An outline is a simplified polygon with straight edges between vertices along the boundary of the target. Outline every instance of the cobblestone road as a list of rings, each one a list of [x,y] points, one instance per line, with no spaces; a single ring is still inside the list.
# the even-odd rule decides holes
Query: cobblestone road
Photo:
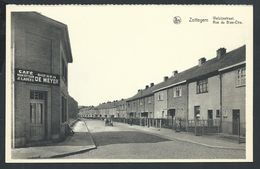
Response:
[[[130,126],[124,125],[120,125],[120,122],[113,126],[104,126],[104,121],[92,120],[87,120],[87,125],[92,135],[98,148],[84,153],[65,157],[66,158],[73,158],[80,159],[84,158],[95,159],[109,159],[113,158],[118,159],[127,159],[125,158],[134,159],[238,159],[245,158],[245,150],[230,150],[214,148],[210,148],[190,143],[178,141],[171,140],[159,137],[136,129]]]

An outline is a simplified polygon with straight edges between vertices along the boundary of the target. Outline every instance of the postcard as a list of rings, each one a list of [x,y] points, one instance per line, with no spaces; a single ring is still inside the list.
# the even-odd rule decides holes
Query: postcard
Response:
[[[7,5],[6,24],[6,163],[105,163],[116,162],[124,163],[143,162],[253,162],[253,5],[248,5]]]

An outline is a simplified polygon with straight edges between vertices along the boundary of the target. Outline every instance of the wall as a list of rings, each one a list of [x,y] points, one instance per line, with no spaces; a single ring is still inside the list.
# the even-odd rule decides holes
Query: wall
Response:
[[[167,89],[167,96],[168,102],[167,106],[168,110],[171,109],[175,109],[175,116],[176,118],[187,119],[188,111],[187,99],[188,95],[188,90],[187,84],[183,84],[185,85],[181,85],[177,86]],[[174,92],[177,87],[181,87],[182,91],[181,92],[181,96],[177,97],[174,97]]]
[[[78,111],[78,104],[76,100],[70,96],[68,98],[68,108],[69,118],[75,119],[77,117]]]
[[[138,110],[138,106],[139,102],[138,100],[135,100],[127,102],[129,103],[129,108],[127,105],[127,113],[129,114],[130,113],[134,113],[134,117],[138,117],[137,114]]]
[[[164,90],[154,93],[154,118],[166,118],[167,116],[167,90]],[[163,96],[163,100],[158,100],[159,93],[160,94],[164,95]],[[165,115],[163,116],[162,114],[163,114]],[[165,112],[163,113],[161,112]]]
[[[219,75],[215,75],[217,76],[209,77],[208,80],[208,92],[206,93],[197,94],[196,91],[197,82],[193,82],[188,84],[188,90],[189,94],[188,99],[189,108],[188,113],[188,119],[194,119],[194,106],[200,106],[200,119],[208,120],[208,110],[213,110],[213,119],[216,119],[216,110],[220,110],[220,80]]]
[[[60,29],[57,29],[56,25],[35,18],[28,15],[24,16],[16,14],[12,16],[12,41],[15,47],[14,54],[15,59],[14,62],[15,68],[19,68],[38,71],[53,74],[61,74],[61,61],[60,56],[61,48],[61,36]],[[47,112],[46,131],[46,139],[59,139],[64,133],[64,131],[61,132],[61,92],[67,97],[67,85],[60,81],[60,87],[56,86],[36,84],[15,81],[14,91],[15,103],[15,146],[23,146],[29,139],[29,127],[30,123],[29,119],[30,107],[30,90],[38,90],[47,92],[47,99],[46,108]]]
[[[138,111],[137,111],[139,114],[145,112],[145,99],[144,98],[140,98],[139,100],[138,98]]]
[[[145,97],[145,110],[143,111],[148,112],[148,116],[149,118],[153,118],[154,116],[154,97],[152,94],[151,96]],[[149,104],[149,100],[150,98],[150,102]]]
[[[232,109],[239,109],[240,111],[240,116],[241,128],[245,128],[245,106],[246,102],[245,97],[246,97],[245,86],[243,86],[237,87],[236,85],[237,69],[230,72],[224,73],[222,76],[222,111],[223,119],[222,132],[232,134],[232,118],[233,116]],[[245,134],[245,131],[240,130],[242,134]]]

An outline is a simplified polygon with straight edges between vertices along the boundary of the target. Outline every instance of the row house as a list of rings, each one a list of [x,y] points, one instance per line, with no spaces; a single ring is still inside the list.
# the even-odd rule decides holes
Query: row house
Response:
[[[124,99],[120,99],[122,100],[116,102],[116,112],[117,116],[115,117],[122,118],[126,118],[127,117],[126,108],[126,101]]]
[[[177,70],[175,70],[170,78],[166,77],[164,77],[164,82],[160,83],[156,85],[156,89],[154,90],[155,104],[155,117],[158,118],[170,118],[187,119],[187,114],[188,110],[187,106],[188,90],[187,83],[186,79],[190,72],[189,70],[180,73],[179,74]]]
[[[238,134],[238,128],[241,128],[240,134],[245,134],[245,80],[246,73],[245,68],[245,52],[246,48],[245,45],[227,53],[225,48],[218,49],[214,58],[207,61],[206,58],[200,58],[197,65],[182,72],[174,71],[172,76],[169,78],[165,75],[164,81],[149,88],[149,87],[142,90],[138,90],[137,94],[127,100],[127,109],[128,117],[142,117],[165,118],[178,118],[186,120],[193,120],[197,118],[204,120],[212,121],[216,120],[220,122],[221,124],[222,131],[231,134]],[[149,96],[153,99],[152,104],[147,104],[145,100],[149,98],[145,96]],[[149,111],[145,109],[149,105],[154,107]],[[145,91],[149,91],[147,95]],[[145,112],[149,112],[148,116]]]
[[[139,89],[137,94],[130,98],[126,100],[127,106],[127,116],[136,118],[137,117],[145,117],[154,118],[154,100],[153,91],[155,87],[154,83],[150,83],[150,86],[148,85],[145,86],[145,89]]]
[[[121,105],[121,106],[124,105],[122,100],[121,102],[118,101],[112,101],[114,102],[108,101],[107,103],[103,103],[97,106],[96,109],[97,109],[99,113],[98,117],[103,118],[109,117],[114,118],[116,118],[120,116],[118,111],[123,112],[123,109],[119,109],[118,106]]]
[[[207,62],[205,58],[200,59],[198,64],[193,70],[188,79],[188,89],[189,93],[188,100],[188,119],[194,119],[198,114],[200,117],[200,119],[213,120],[217,119],[220,121],[223,132],[231,134],[238,134],[239,130],[237,128],[244,129],[239,132],[244,136],[245,132],[244,130],[245,126],[238,126],[245,123],[245,55],[245,51],[247,47],[243,46],[228,53],[226,53],[226,48],[221,48],[217,50],[217,56]]]
[[[81,117],[87,117],[85,118],[90,117],[94,117],[95,115],[94,116],[95,112],[94,114],[95,107],[93,106],[81,106],[80,105],[79,110],[78,116]]]

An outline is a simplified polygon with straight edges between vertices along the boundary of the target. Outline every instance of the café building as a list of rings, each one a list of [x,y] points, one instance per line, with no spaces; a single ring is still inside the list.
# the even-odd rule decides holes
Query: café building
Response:
[[[72,57],[69,37],[67,25],[42,15],[36,12],[12,12],[11,19],[12,72],[13,76],[12,78],[13,84],[12,89],[13,93],[12,136],[12,148],[28,146],[35,144],[37,145],[52,141],[58,141],[65,138],[65,126],[68,121],[68,100],[69,96],[68,91],[68,63],[72,63]]]

